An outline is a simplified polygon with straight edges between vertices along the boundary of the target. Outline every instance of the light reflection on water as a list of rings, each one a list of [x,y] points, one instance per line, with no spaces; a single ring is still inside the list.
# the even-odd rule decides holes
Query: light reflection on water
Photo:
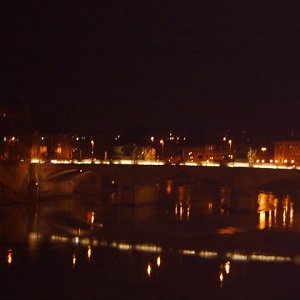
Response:
[[[132,289],[132,293],[138,293],[143,299],[143,288],[139,289],[139,285],[145,287],[145,282],[170,287],[175,284],[173,298],[179,295],[186,295],[187,291],[180,290],[180,285],[187,284],[191,290],[191,299],[196,295],[201,296],[204,292],[230,289],[236,298],[238,288],[228,282],[241,283],[243,287],[259,288],[263,290],[264,286],[253,279],[264,269],[268,276],[276,280],[273,269],[285,270],[293,277],[295,270],[299,272],[300,248],[296,248],[292,253],[279,251],[274,254],[274,244],[270,245],[261,243],[261,235],[277,229],[286,232],[294,230],[299,221],[295,208],[297,200],[289,195],[281,196],[266,192],[258,194],[258,212],[251,215],[231,215],[228,211],[228,196],[225,190],[212,193],[186,185],[175,185],[170,181],[165,191],[165,198],[161,198],[159,203],[137,207],[106,205],[99,205],[100,200],[80,199],[67,199],[34,204],[30,207],[3,207],[0,235],[5,242],[0,249],[3,255],[0,264],[0,275],[5,276],[1,269],[4,264],[12,270],[22,264],[22,260],[27,259],[28,268],[36,268],[34,258],[48,266],[47,260],[53,256],[57,261],[56,272],[62,273],[62,282],[69,276],[78,276],[93,291],[96,277],[104,282],[101,288],[108,298],[119,286],[121,291],[128,291],[128,286],[138,286]],[[243,242],[248,239],[252,242],[250,247]],[[77,281],[74,291],[78,292],[80,285]],[[230,235],[226,229],[235,228],[234,232]],[[195,283],[195,278],[201,278],[202,284]],[[16,241],[23,242],[19,251]],[[284,281],[283,272],[276,274]],[[223,229],[224,235],[215,234]],[[161,290],[157,289],[155,295],[160,295]],[[248,300],[255,296],[251,291]],[[29,259],[23,256],[27,250]],[[90,298],[86,288],[86,298]],[[65,285],[71,284],[66,280]]]
[[[222,251],[216,252],[208,250],[190,249],[162,249],[159,245],[141,244],[136,245],[122,242],[122,244],[116,241],[110,242],[106,241],[105,243],[100,241],[96,243],[91,240],[86,244],[87,237],[79,238],[78,247],[70,253],[71,265],[73,270],[79,272],[86,261],[97,269],[97,261],[91,261],[91,244],[95,245],[95,250],[96,256],[104,252],[100,249],[119,249],[121,252],[126,251],[136,264],[135,269],[138,268],[135,272],[142,273],[144,268],[145,279],[159,278],[164,274],[169,276],[172,281],[174,268],[179,268],[184,264],[190,265],[190,262],[186,259],[191,257],[199,260],[197,261],[193,260],[192,264],[201,266],[204,261],[212,262],[208,264],[204,264],[205,269],[208,265],[211,271],[213,267],[214,272],[210,280],[214,282],[215,288],[221,288],[225,287],[233,268],[235,269],[234,276],[231,280],[235,277],[243,276],[244,268],[242,264],[247,264],[251,262],[285,264],[299,264],[299,256],[277,256],[266,253],[248,252],[237,250],[233,252],[224,252]],[[51,241],[55,244],[66,243],[75,244],[74,238],[57,237]],[[164,265],[163,273],[159,273],[162,263],[162,256],[166,257],[167,264]],[[86,249],[88,255],[84,256],[80,255],[82,249]],[[12,257],[13,250],[10,248],[6,251],[10,255],[6,258]],[[45,241],[40,235],[39,240],[41,244]],[[58,272],[67,272],[63,269],[58,269]],[[140,264],[139,261],[145,261],[145,264]],[[141,252],[145,254],[142,257],[139,253]],[[30,235],[31,238],[37,238],[33,235]],[[107,267],[111,268],[109,261]],[[154,253],[162,252],[158,255]],[[192,274],[196,274],[194,269]],[[11,261],[7,260],[10,265]],[[60,253],[64,256],[66,254]]]
[[[223,285],[225,278],[229,275],[230,271],[230,267],[231,265],[230,261],[226,261],[225,263],[220,265],[219,269],[220,269],[219,273],[220,287],[223,287]]]
[[[175,220],[182,222],[190,221],[193,214],[197,217],[198,214],[212,215],[217,214],[224,215],[228,211],[230,204],[228,190],[223,188],[218,189],[218,191],[214,188],[207,189],[207,187],[192,185],[181,184],[177,185],[171,180],[167,180],[165,188],[165,194],[174,206],[173,212]],[[162,197],[162,202],[164,201],[164,197]]]
[[[7,256],[7,262],[10,266],[12,264],[13,260],[13,250],[12,249],[8,249]]]
[[[294,204],[292,200],[290,195],[285,195],[280,197],[276,197],[273,193],[269,192],[260,192],[258,195],[258,224],[257,228],[261,230],[268,228],[292,228],[294,224]]]
[[[87,255],[89,262],[91,260],[92,252],[92,247],[89,243],[87,251]]]
[[[176,190],[176,193],[174,197],[174,214],[175,220],[182,221],[190,221],[193,217],[197,218],[202,214],[215,216],[220,215],[226,217],[230,214],[230,191],[221,186],[218,193],[208,193],[200,190],[200,192],[190,186],[180,185],[175,188],[173,182],[169,180],[167,183],[166,194],[170,195],[170,191]],[[259,192],[257,198],[258,207],[257,212],[257,229],[261,230],[275,228],[279,228],[284,229],[293,228],[294,224],[294,202],[290,194],[278,196],[271,192]]]
[[[171,195],[172,194],[173,186],[173,181],[171,180],[167,180],[166,183],[166,193],[167,195]]]
[[[147,268],[147,276],[150,277],[151,277],[151,275],[152,269],[151,264],[148,263]]]
[[[76,257],[76,253],[74,252],[72,256],[72,267],[75,267],[76,265],[77,258]]]
[[[189,189],[182,185],[181,185],[177,187],[176,194],[176,198],[174,214],[176,219],[180,221],[189,221],[190,217],[191,205],[191,195]],[[168,180],[167,183],[166,191],[167,195],[168,195],[172,194],[169,192],[173,190],[168,187],[172,185],[172,181]]]

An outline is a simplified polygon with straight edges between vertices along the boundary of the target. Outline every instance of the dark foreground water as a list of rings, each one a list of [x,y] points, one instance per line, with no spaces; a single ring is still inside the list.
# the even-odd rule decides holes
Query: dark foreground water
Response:
[[[218,192],[201,190],[196,192],[186,187],[173,187],[166,185],[166,192],[157,203],[135,207],[115,205],[113,201],[113,195],[64,199],[60,198],[25,204],[2,205],[0,212],[0,299],[300,299],[300,199],[289,195],[276,196],[270,193],[261,193],[258,198],[259,205],[258,212],[251,214],[229,214],[223,199]]]

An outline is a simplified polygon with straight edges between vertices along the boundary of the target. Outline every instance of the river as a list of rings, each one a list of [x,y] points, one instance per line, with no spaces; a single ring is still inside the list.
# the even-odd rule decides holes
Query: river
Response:
[[[0,229],[1,246],[0,251],[0,291],[2,299],[298,299],[300,290],[300,199],[293,193],[284,193],[260,192],[257,198],[258,204],[257,212],[249,214],[232,214],[229,209],[226,190],[176,183],[167,180],[162,187],[158,201],[152,204],[136,206],[119,205],[115,203],[116,192],[112,191],[101,195],[30,200],[27,204],[19,203],[2,205],[0,215],[1,224]]]

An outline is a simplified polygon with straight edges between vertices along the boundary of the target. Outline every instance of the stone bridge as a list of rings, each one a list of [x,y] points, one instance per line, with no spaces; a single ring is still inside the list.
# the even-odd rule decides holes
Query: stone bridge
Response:
[[[107,165],[103,164],[77,165],[72,164],[68,165],[49,164],[32,165],[31,174],[37,174],[39,180],[44,180],[56,173],[76,168],[83,172],[93,171],[101,179],[102,183],[107,182],[113,182],[121,187],[126,186],[134,186],[154,183],[176,178],[185,178],[197,183],[206,182],[230,189],[233,206],[238,210],[252,210],[256,209],[257,203],[257,194],[259,190],[275,187],[287,187],[292,184],[294,189],[300,189],[300,170],[294,169],[278,169],[256,168],[222,167],[191,166],[171,165],[121,165],[111,164]]]
[[[76,186],[76,188],[95,186],[95,190],[99,190],[106,182],[113,182],[120,187],[129,186],[135,186],[162,182],[168,179],[183,179],[189,182],[199,183],[203,182],[225,187],[230,190],[233,205],[238,210],[254,210],[257,205],[257,194],[259,190],[266,190],[280,188],[281,191],[291,187],[295,191],[300,191],[300,170],[294,169],[241,168],[237,167],[216,167],[168,165],[146,165],[86,164],[30,164],[26,163],[14,164],[0,163],[0,199],[8,198],[13,199],[28,195],[28,191],[33,182],[52,181],[55,187],[59,178],[58,174],[73,174],[72,181]]]
[[[288,184],[292,182],[295,184],[299,181],[300,188],[300,170],[294,169],[279,169],[257,168],[227,167],[186,166],[172,165],[123,165],[111,164],[107,165],[103,164],[84,164],[80,165],[76,164],[31,164],[31,174],[37,174],[38,178],[42,180],[52,177],[56,174],[69,170],[81,170],[84,172],[91,171],[108,180],[113,180],[121,186],[130,185],[138,185],[157,182],[178,177],[183,178],[189,178],[195,182],[208,181],[215,182],[223,186],[229,187],[231,190],[248,192],[265,188],[274,184]]]

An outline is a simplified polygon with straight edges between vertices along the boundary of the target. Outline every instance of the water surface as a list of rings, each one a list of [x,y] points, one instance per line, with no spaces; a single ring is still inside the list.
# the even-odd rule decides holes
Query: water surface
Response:
[[[225,192],[220,190],[184,185],[176,185],[167,181],[157,202],[149,205],[135,206],[115,205],[113,194],[89,197],[63,198],[35,201],[24,204],[1,205],[0,218],[0,235],[1,239],[0,256],[0,291],[2,299],[298,299],[300,290],[300,228],[299,199],[289,194],[276,195],[270,192],[261,192],[258,196],[258,211],[251,214],[231,214]]]

